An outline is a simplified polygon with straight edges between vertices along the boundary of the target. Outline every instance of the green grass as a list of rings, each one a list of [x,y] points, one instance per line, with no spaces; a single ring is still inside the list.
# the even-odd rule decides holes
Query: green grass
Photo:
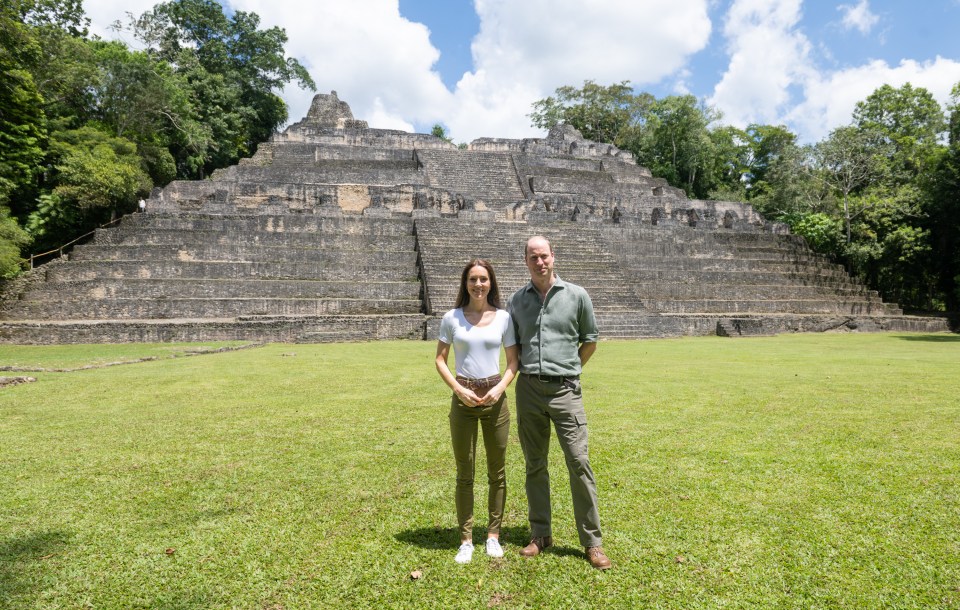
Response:
[[[533,561],[516,556],[527,535],[522,455],[513,429],[508,454],[508,502],[505,526],[506,558],[492,562],[479,550],[468,567],[452,563],[457,541],[453,500],[454,470],[447,425],[448,393],[433,369],[433,343],[410,342],[327,345],[281,345],[65,373],[37,373],[38,382],[0,389],[0,608],[210,608],[447,607],[860,608],[960,608],[960,337],[950,335],[820,334],[739,340],[712,338],[602,343],[584,378],[592,461],[598,480],[604,543],[615,569],[603,573],[591,569],[578,548],[564,465],[556,445],[552,452],[555,548]],[[0,346],[0,364],[108,362],[185,346]],[[484,487],[478,487],[478,539],[482,536]]]
[[[87,367],[98,367],[142,361],[196,355],[222,349],[237,349],[250,346],[249,342],[231,341],[222,341],[203,344],[189,343],[103,345],[47,346],[20,346],[0,345],[0,370],[10,367],[17,369],[38,371],[56,369],[73,369]]]

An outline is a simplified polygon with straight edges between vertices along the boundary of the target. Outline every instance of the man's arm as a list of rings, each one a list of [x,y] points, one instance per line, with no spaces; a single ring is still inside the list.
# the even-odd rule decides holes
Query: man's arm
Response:
[[[596,342],[585,342],[580,345],[578,351],[579,356],[581,364],[581,367],[585,366],[588,360],[589,360],[596,350],[597,345]]]

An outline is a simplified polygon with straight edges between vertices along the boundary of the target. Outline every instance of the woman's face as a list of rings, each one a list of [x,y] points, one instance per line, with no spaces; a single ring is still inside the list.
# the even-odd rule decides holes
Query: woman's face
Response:
[[[491,285],[489,273],[484,267],[478,265],[471,268],[468,272],[466,282],[466,289],[472,300],[477,300],[486,301]]]

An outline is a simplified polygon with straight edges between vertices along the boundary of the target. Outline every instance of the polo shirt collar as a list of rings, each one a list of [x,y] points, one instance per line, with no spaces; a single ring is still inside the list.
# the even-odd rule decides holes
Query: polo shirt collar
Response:
[[[555,274],[555,281],[553,285],[548,291],[548,293],[555,288],[560,289],[565,288],[566,284],[560,277],[559,275]],[[524,291],[536,291],[536,288],[531,279],[526,286]]]

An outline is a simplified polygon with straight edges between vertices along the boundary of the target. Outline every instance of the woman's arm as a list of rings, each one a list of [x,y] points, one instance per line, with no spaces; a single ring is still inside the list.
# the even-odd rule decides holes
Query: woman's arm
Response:
[[[476,406],[480,403],[480,399],[472,390],[465,388],[457,382],[455,377],[450,371],[447,362],[449,354],[450,345],[442,341],[438,341],[435,363],[438,373],[445,382],[460,399],[465,404],[472,407]]]
[[[481,404],[487,405],[491,405],[497,402],[516,376],[519,366],[519,346],[514,345],[504,348],[507,364],[502,376],[502,380],[485,395]]]

